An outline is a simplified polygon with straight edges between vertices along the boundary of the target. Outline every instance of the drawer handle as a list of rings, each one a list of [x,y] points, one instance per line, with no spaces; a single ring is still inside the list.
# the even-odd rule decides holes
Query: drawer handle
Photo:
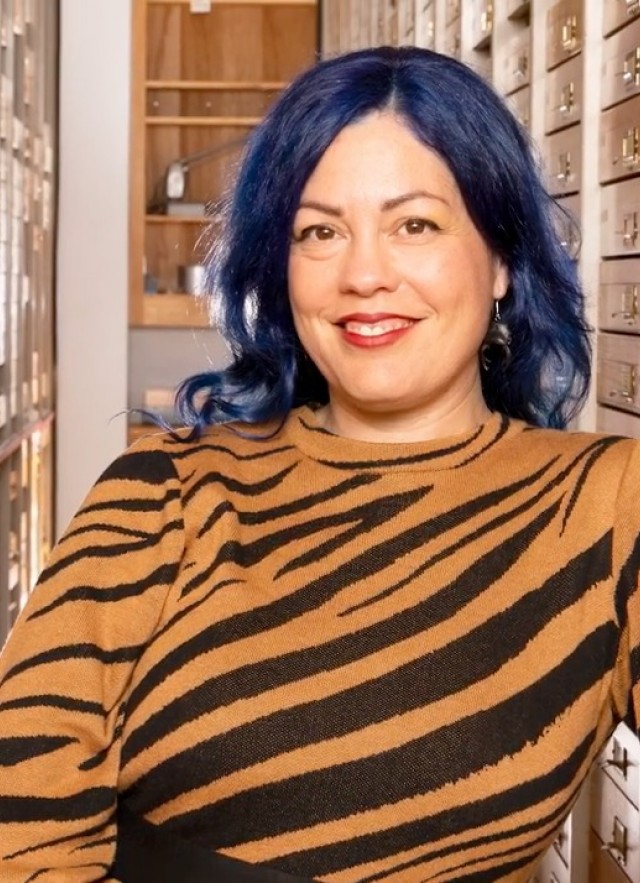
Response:
[[[571,82],[563,87],[560,92],[560,102],[556,109],[561,115],[565,116],[569,114],[573,111],[575,104],[575,87],[573,82]]]
[[[611,840],[603,845],[602,849],[608,852],[622,865],[626,865],[628,850],[628,834],[626,826],[620,820],[617,816],[614,816]]]
[[[571,164],[571,153],[568,151],[558,154],[558,172],[555,174],[558,181],[565,184],[569,182],[572,173]]]
[[[622,243],[624,247],[634,247],[638,236],[638,212],[632,212],[623,216],[623,230],[616,230],[616,234],[622,236]]]
[[[521,79],[525,79],[528,73],[529,63],[529,58],[527,53],[523,53],[523,54],[517,57],[515,68],[513,72],[514,77]]]
[[[622,292],[621,303],[620,309],[611,313],[611,318],[622,318],[628,326],[635,324],[639,314],[638,305],[639,299],[638,285],[626,285]],[[623,760],[619,761],[619,743],[615,739],[612,754],[612,759],[603,761],[603,766],[613,766],[621,769],[625,778],[628,764],[626,749],[623,749]]]
[[[636,368],[635,364],[623,363],[619,363],[621,387],[617,389],[611,389],[608,394],[611,399],[620,399],[627,404],[632,404],[635,400],[636,391],[637,385]]]
[[[601,765],[604,769],[612,767],[620,771],[625,780],[627,777],[627,772],[630,765],[627,750],[614,737],[611,751],[611,755],[604,760]],[[634,299],[633,311],[635,316],[637,310],[637,300]],[[637,296],[636,286],[633,287]]]
[[[640,0],[626,0],[626,11],[629,16],[634,16],[640,14]]]
[[[640,86],[640,45],[633,50],[626,54],[624,59],[622,72],[620,72],[625,88]]]
[[[485,9],[482,11],[480,19],[480,27],[483,35],[487,35],[492,32],[493,22],[493,7],[492,3],[488,3]]]
[[[640,160],[640,128],[636,126],[625,133],[622,139],[621,150],[621,159],[623,164],[627,167],[634,167]]]
[[[561,28],[561,46],[564,51],[569,52],[573,51],[577,45],[577,18],[576,14],[571,16],[567,17]]]

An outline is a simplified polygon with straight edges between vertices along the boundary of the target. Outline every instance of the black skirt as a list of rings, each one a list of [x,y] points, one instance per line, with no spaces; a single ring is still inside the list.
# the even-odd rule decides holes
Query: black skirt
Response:
[[[178,836],[164,832],[161,828],[121,806],[118,810],[118,827],[115,865],[110,873],[121,883],[315,883],[308,878],[293,876],[265,866],[251,864],[209,851]]]

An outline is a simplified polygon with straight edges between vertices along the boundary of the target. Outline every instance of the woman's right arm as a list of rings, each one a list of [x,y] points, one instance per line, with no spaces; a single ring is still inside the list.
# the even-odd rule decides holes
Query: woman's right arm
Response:
[[[169,590],[175,578],[183,550],[183,532],[180,485],[172,460],[153,439],[123,454],[98,480],[52,555],[0,656],[0,879],[5,883],[85,883],[108,880],[115,848],[114,817],[124,703],[133,667],[157,626]]]

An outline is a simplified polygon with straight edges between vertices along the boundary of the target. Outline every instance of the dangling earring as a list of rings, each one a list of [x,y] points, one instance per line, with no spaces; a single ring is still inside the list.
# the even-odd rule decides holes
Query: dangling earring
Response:
[[[499,299],[494,300],[494,312],[493,317],[486,334],[480,352],[480,358],[482,366],[486,371],[488,369],[493,355],[498,355],[505,365],[509,362],[511,355],[510,343],[512,339],[510,330],[506,324],[502,319],[500,312]]]

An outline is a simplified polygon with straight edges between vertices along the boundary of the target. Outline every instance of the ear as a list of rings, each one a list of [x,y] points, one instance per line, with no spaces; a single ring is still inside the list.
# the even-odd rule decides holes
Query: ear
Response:
[[[495,272],[493,288],[493,299],[497,301],[501,300],[506,294],[508,290],[510,282],[508,271],[506,266],[500,259],[495,258]]]

